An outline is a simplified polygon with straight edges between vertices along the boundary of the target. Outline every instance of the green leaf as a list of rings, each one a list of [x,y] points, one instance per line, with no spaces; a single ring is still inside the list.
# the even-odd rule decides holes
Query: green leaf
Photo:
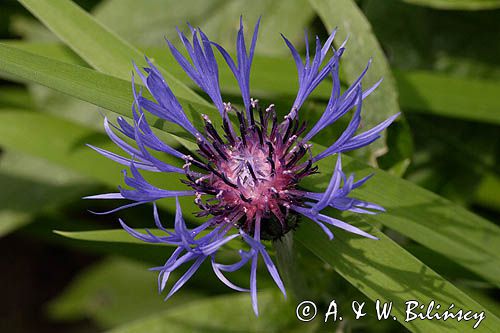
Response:
[[[141,1],[129,0],[107,0],[99,3],[92,11],[95,19],[106,24],[109,29],[134,45],[165,46],[165,36],[170,37],[176,35],[176,27],[183,29],[188,21],[192,26],[198,26],[208,17],[207,13],[213,14],[226,4],[227,0],[215,0],[211,1],[197,0],[189,0],[189,2],[182,2],[175,0],[145,0]]]
[[[346,37],[350,36],[344,57],[347,61],[343,61],[341,69],[344,75],[344,80],[352,82],[358,77],[370,58],[374,59],[369,71],[363,80],[364,89],[366,89],[383,77],[383,82],[372,95],[363,102],[363,122],[368,128],[377,124],[399,112],[398,97],[396,85],[388,63],[381,47],[373,33],[370,24],[353,0],[339,0],[335,1],[321,0],[309,0],[312,6],[328,30],[332,31],[338,26],[338,32],[334,42],[338,46],[344,41]],[[385,136],[364,150],[368,153],[371,163],[375,165],[375,159],[387,151]]]
[[[20,231],[24,236],[42,241],[48,244],[56,245],[60,248],[67,248],[97,257],[103,257],[110,255],[136,260],[150,267],[157,266],[164,263],[166,259],[172,254],[174,248],[157,244],[156,246],[146,243],[135,242],[132,236],[126,237],[127,232],[120,228],[117,216],[105,216],[101,220],[86,210],[98,210],[95,203],[84,201],[80,198],[68,213],[68,206],[64,206],[65,210],[56,210],[36,216],[31,224]],[[113,234],[119,241],[96,241],[80,240],[75,234],[80,232],[98,235],[98,229],[104,226],[109,228],[116,227],[117,232]],[[141,216],[150,216],[151,210],[147,207],[141,207],[135,210],[130,210],[119,215],[127,222],[133,223],[139,221]],[[72,239],[53,231],[65,228],[64,234],[68,233],[72,235]],[[170,222],[169,215],[160,209],[164,222]],[[101,185],[101,190],[88,192],[84,195],[104,192]],[[74,215],[81,215],[82,217],[76,219]],[[146,224],[150,220],[145,220]]]
[[[242,15],[245,29],[249,38],[253,32],[253,28],[259,17],[262,17],[256,49],[256,54],[275,55],[279,55],[290,54],[280,35],[282,33],[295,43],[303,44],[303,36],[304,30],[307,25],[313,18],[314,12],[308,4],[307,0],[255,0],[253,1],[225,1],[224,6],[219,6],[213,15],[206,17],[200,25],[210,38],[221,45],[224,45],[227,50],[235,52],[235,44],[239,17]]]
[[[226,296],[209,297],[172,309],[151,316],[127,325],[111,330],[110,333],[133,333],[138,332],[158,333],[163,332],[176,333],[239,332],[245,333],[254,332],[290,332],[293,327],[300,327],[299,332],[310,332],[318,326],[307,323],[301,323],[296,319],[294,310],[282,302],[283,297],[273,292],[263,291],[258,294],[260,317],[254,317],[249,295],[245,293],[233,294]]]
[[[78,98],[95,104],[99,104],[103,107],[124,114],[128,114],[132,100],[131,95],[132,92],[130,83],[126,81],[108,75],[102,74],[90,69],[79,66],[71,65],[43,57],[38,56],[6,45],[0,44],[0,69],[1,71],[18,77],[25,80],[30,80],[70,95],[78,95]],[[112,94],[113,89],[116,94]]]
[[[446,256],[498,286],[500,282],[499,276],[500,272],[499,258],[500,244],[500,229],[495,225],[457,205],[409,182],[398,178],[380,170],[370,169],[358,162],[353,160],[344,159],[346,170],[355,171],[358,178],[371,173],[376,175],[359,191],[355,192],[354,196],[383,206],[388,211],[377,215],[363,216],[362,220],[372,224],[380,223],[412,239],[433,250]],[[318,176],[306,179],[304,185],[307,189],[322,190],[325,185],[319,186],[315,184],[325,184],[328,175],[324,175],[322,179]],[[319,164],[320,170],[328,170],[327,163]],[[357,219],[361,217],[353,217],[349,219]]]
[[[495,160],[498,153],[498,126],[468,122],[458,122],[443,118],[427,116],[412,116],[408,118],[412,128],[416,129],[413,136],[417,147],[411,168],[406,173],[405,178],[422,187],[462,205],[466,206],[470,204],[481,181],[489,173],[494,173],[497,168]]]
[[[357,195],[362,198],[384,205],[389,212],[373,217],[362,217],[363,221],[378,221],[434,250],[439,252],[490,281],[498,285],[498,244],[499,232],[497,227],[457,206],[410,183],[376,170],[367,167],[345,157],[346,168],[356,172],[359,177],[375,171],[376,175]],[[49,117],[26,113],[20,121],[18,115],[14,116],[7,112],[1,116],[2,133],[9,133],[1,138],[3,144],[14,145],[22,144],[24,149],[38,155],[51,157],[65,164],[88,174],[95,172],[94,159],[89,155],[71,154],[68,159],[66,145],[74,145],[82,133],[77,129],[64,122]],[[318,184],[327,184],[328,174],[315,176],[304,184],[308,189],[318,190]],[[22,134],[12,129],[19,121],[32,136],[30,142],[18,142],[17,137]],[[406,276],[393,273],[394,267],[381,274],[388,274],[386,278],[404,285]],[[375,243],[384,252],[386,243],[364,240],[359,242],[361,248],[366,247],[366,252],[370,252]],[[120,91],[120,86],[109,85],[108,95],[126,95],[126,91]],[[29,77],[30,70],[23,67],[32,65],[28,62],[22,66],[17,66],[15,70]],[[332,163],[328,158],[319,164],[321,170],[330,170]],[[67,83],[66,89],[76,96],[80,96],[80,91]],[[60,73],[55,66],[51,73],[52,79],[57,78]],[[388,251],[396,251],[398,245],[390,243]],[[80,77],[72,74],[70,82],[79,82]],[[45,76],[39,75],[31,78],[40,81]],[[349,222],[360,219],[360,216],[348,218]],[[10,63],[16,64],[16,58],[9,58]],[[69,71],[77,66],[67,65]],[[315,149],[322,150],[321,145],[315,145]],[[370,285],[370,280],[365,278],[364,283]],[[186,212],[193,207],[192,201]],[[85,69],[89,76],[92,71]],[[49,144],[45,145],[46,140],[51,140]],[[115,171],[114,179],[119,173]],[[398,255],[406,257],[403,252]],[[170,210],[174,207],[169,203]],[[463,303],[469,302],[462,298]],[[113,174],[111,169],[107,174]],[[108,178],[106,182],[114,181]],[[88,93],[92,90],[89,86]],[[171,179],[169,184],[174,184]],[[48,145],[51,149],[47,150]]]
[[[84,144],[90,144],[115,153],[121,154],[120,150],[111,142],[106,135],[74,123],[45,114],[28,111],[8,109],[0,109],[1,127],[0,145],[2,145],[29,155],[37,156],[75,172],[90,179],[97,180],[114,188],[123,181],[121,172],[125,167],[103,157]],[[168,183],[170,189],[186,189],[186,186],[177,181],[179,174],[152,173],[146,178],[154,183]],[[195,207],[194,203],[186,198],[179,199],[187,211],[194,211]],[[171,200],[159,201],[164,207],[168,207],[171,211],[175,210],[175,203]],[[182,161],[164,156],[163,160],[173,165],[182,166]],[[23,124],[20,132],[18,124]],[[24,133],[30,133],[29,138]]]
[[[55,230],[54,233],[58,234],[58,235],[72,239],[89,241],[102,242],[112,242],[123,243],[140,244],[144,244],[144,242],[134,237],[132,237],[126,232],[122,229],[111,229],[107,230],[102,230],[80,231],[63,231]],[[147,229],[153,234],[159,236],[164,236],[164,232],[160,230],[156,229]],[[147,243],[153,246],[171,246],[171,245],[164,243]],[[135,230],[143,234],[147,234],[146,230],[144,229],[135,228]]]
[[[363,221],[381,222],[409,236],[434,250],[447,256],[461,265],[498,284],[498,229],[480,218],[436,196],[409,183],[380,172],[358,195],[386,206],[389,212],[373,217],[363,217]],[[21,123],[34,125],[25,129],[31,133],[32,140],[22,148],[31,153],[54,159],[67,166],[103,180],[110,184],[119,184],[119,167],[87,149],[73,148],[70,160],[65,156],[70,146],[76,147],[74,142],[81,142],[81,130],[63,121],[32,113],[27,113]],[[1,124],[11,129],[12,120],[16,121],[20,117],[9,117],[6,112],[0,115]],[[20,145],[15,136],[6,135],[2,138],[6,144],[17,143],[17,149]],[[182,204],[186,211],[193,210],[191,199]],[[53,142],[61,142],[67,144],[68,148],[60,148]],[[357,169],[361,167],[357,163],[357,167],[349,164],[350,169]],[[32,141],[39,143],[39,148],[33,147]],[[468,239],[456,238],[465,233]],[[172,202],[164,202],[173,209]],[[410,195],[401,195],[401,193],[413,193]],[[52,150],[47,150],[46,146],[51,146]],[[489,260],[484,260],[486,254]],[[50,140],[52,135],[55,141]],[[64,127],[66,131],[60,131]],[[169,182],[175,186],[175,182]],[[440,231],[436,232],[438,226]],[[41,131],[36,129],[46,129]]]
[[[484,262],[480,259],[484,253],[490,253],[497,258],[496,250],[490,251],[482,240],[485,236],[493,245],[498,236],[498,230],[482,219],[451,204],[430,193],[397,178],[381,173],[385,179],[379,183],[373,179],[362,193],[369,193],[369,188],[380,189],[365,198],[390,208],[405,206],[415,209],[397,209],[397,215],[391,218],[389,214],[383,214],[375,219],[429,247],[454,259],[457,250],[463,252],[464,258],[474,259],[459,263],[498,284],[498,275],[484,267],[495,265],[495,259]],[[127,114],[128,107],[125,106],[130,99],[130,87],[121,80],[97,73],[91,70],[59,62],[2,46],[0,50],[0,69],[29,78],[35,81],[66,92],[106,108]],[[107,176],[97,174],[75,158],[71,162],[76,168],[90,175],[97,176],[108,183],[113,179],[117,180],[118,174]],[[474,230],[476,241],[471,241],[469,246],[464,248],[462,242],[455,239],[469,229]],[[443,231],[439,235],[434,232],[436,222],[443,226]],[[322,170],[331,170],[328,162],[324,161],[319,165]],[[57,160],[62,163],[68,163],[68,158],[63,154]],[[43,137],[48,138],[58,132],[49,130]],[[32,136],[44,129],[40,126],[32,130]],[[25,124],[35,124],[39,121],[50,121],[44,118],[36,121],[26,121]],[[458,209],[465,212],[457,216],[449,216]],[[45,147],[39,147],[37,153],[47,154]],[[89,150],[82,159],[92,161]],[[370,172],[366,167],[359,165],[355,168]],[[69,132],[65,130],[66,135],[73,135],[79,131]],[[37,70],[37,76],[32,75],[33,70]],[[446,243],[455,244],[451,247],[445,246]],[[9,141],[13,144],[18,143],[14,139]],[[399,193],[408,193],[404,198]],[[476,244],[485,245],[478,249]],[[320,150],[321,146],[315,145],[316,149]],[[44,69],[46,65],[53,70]],[[441,216],[435,215],[435,209]],[[78,139],[74,138],[67,142],[71,142]],[[55,137],[53,140],[61,144]],[[13,137],[19,133],[12,133]],[[417,220],[414,216],[421,216]],[[439,242],[433,242],[437,238]],[[391,195],[386,195],[390,191]]]
[[[422,71],[414,72],[405,72],[399,71],[396,77],[398,85],[400,88],[400,101],[403,108],[421,112],[453,117],[470,120],[481,121],[496,124],[500,124],[500,103],[499,99],[495,97],[500,88],[500,83],[494,81],[471,79],[463,79],[450,77],[445,75]]]
[[[491,226],[485,221],[480,218],[465,212],[455,218],[449,215],[458,208],[434,195],[415,186],[381,172],[383,180],[379,183],[374,179],[362,193],[367,193],[370,187],[381,189],[366,198],[389,208],[394,207],[421,207],[413,210],[398,209],[398,216],[392,219],[388,218],[389,214],[382,214],[381,222],[396,230],[437,251],[443,251],[446,256],[454,257],[457,249],[461,249],[463,242],[453,240],[463,234],[464,230],[474,229],[477,237],[477,242],[472,242],[463,257],[473,259],[461,264],[476,272],[484,272],[482,276],[487,275],[497,283],[499,278],[494,278],[494,272],[484,270],[484,266],[496,261],[480,262],[484,249],[476,250],[472,243],[483,244],[483,235],[493,243],[498,235],[497,228]],[[125,115],[128,114],[130,99],[130,87],[122,80],[110,77],[91,70],[45,58],[36,56],[5,46],[0,46],[0,70],[7,71],[63,91],[85,100]],[[443,220],[447,221],[443,238],[454,244],[453,249],[443,246],[443,241],[435,242],[427,234],[434,234],[436,219],[441,225]],[[324,161],[320,163],[321,170],[331,170],[328,162]],[[81,170],[83,166],[75,158],[72,162]],[[32,130],[33,134],[45,130],[40,126]],[[58,158],[60,162],[66,163],[68,158],[63,155]],[[370,172],[367,168],[358,164],[355,168]],[[44,118],[33,122],[26,121],[25,124],[34,124],[38,121],[49,121]],[[399,196],[402,190],[409,195],[404,197]],[[58,131],[45,134],[47,139]],[[111,178],[105,176],[99,179],[116,179],[117,175]],[[492,251],[486,249],[486,253],[498,256]],[[321,145],[315,145],[315,149],[321,150]],[[422,223],[427,223],[422,233]],[[91,152],[85,155],[85,160],[92,160],[87,157]],[[94,174],[88,168],[86,174]],[[79,131],[66,134],[73,136]],[[422,217],[417,219],[413,216],[419,216],[423,213]],[[474,225],[481,225],[481,228],[475,228]],[[37,72],[37,76],[33,76],[33,71]],[[454,226],[460,226],[454,231]],[[390,190],[391,196],[386,195]],[[17,142],[12,139],[13,145]],[[402,223],[401,216],[405,217]]]
[[[191,327],[191,316],[183,316],[185,312],[179,309],[197,310],[197,317],[210,309],[201,305],[209,301],[208,295],[215,300],[213,305],[217,306],[224,299],[228,301],[229,305],[212,309],[221,312],[212,318],[218,328],[223,322],[218,323],[219,317],[227,318],[232,315],[241,319],[234,319],[234,324],[227,324],[228,330],[232,327],[240,329],[237,325],[256,320],[253,316],[238,316],[234,313],[223,314],[223,310],[228,311],[230,303],[234,306],[233,311],[243,311],[250,306],[250,296],[246,293],[238,295],[216,297],[212,296],[214,292],[232,292],[222,284],[214,285],[215,278],[209,265],[203,265],[189,283],[189,290],[184,289],[165,302],[163,296],[158,294],[156,285],[157,273],[148,271],[149,267],[142,262],[129,260],[124,258],[110,257],[90,267],[77,276],[75,280],[54,300],[49,303],[48,308],[49,315],[56,320],[73,320],[89,318],[103,328],[109,328],[121,325],[118,330],[134,330],[144,326],[144,332],[159,330],[171,332],[186,327]],[[274,295],[269,292],[264,292],[259,295],[260,305],[270,307],[273,300],[275,309],[269,309],[274,314],[284,309],[283,297]],[[258,325],[270,324],[270,327],[284,327],[284,319],[277,318],[276,322],[270,322],[272,318],[268,317]],[[177,280],[182,272],[171,272],[171,280]],[[291,309],[282,316],[297,322],[290,316],[295,312]],[[248,275],[246,271],[243,282],[240,278],[236,283],[247,283]],[[156,326],[160,321],[162,326]],[[210,325],[205,323],[208,330]]]
[[[456,10],[484,10],[500,8],[500,0],[402,0],[405,2],[416,5],[432,7],[437,9]]]
[[[478,301],[498,317],[500,317],[500,304],[497,299],[492,298],[487,295],[488,290],[483,291],[479,290],[473,286],[462,285],[458,284],[457,287],[458,287]]]
[[[161,247],[164,246],[174,246],[166,243],[146,243],[132,236],[122,229],[110,229],[108,230],[75,231],[66,231],[54,230],[54,233],[67,238],[77,240],[97,242],[135,244],[157,246]],[[240,250],[245,242],[236,240],[225,245],[219,251],[219,253],[224,251],[226,249]],[[165,236],[165,232],[158,229],[153,229],[149,228],[147,229],[133,228],[137,231],[144,234],[151,233],[158,236]],[[203,231],[200,234],[201,237],[210,231]],[[174,232],[175,229],[167,228],[168,231]]]
[[[69,64],[48,58],[35,55],[0,43],[0,71],[13,75],[25,80],[30,80],[48,87],[123,115],[129,117],[133,98],[131,84],[127,81],[120,79],[83,67]],[[179,98],[180,103],[188,110],[187,115],[195,125],[201,123],[201,113],[207,114],[216,125],[220,123],[219,114],[214,108],[192,102]],[[169,127],[172,131],[172,125],[166,121],[153,124],[158,127]],[[184,131],[176,131],[180,135],[184,135]]]
[[[344,232],[338,232],[334,241],[330,241],[319,228],[311,223],[304,223],[294,237],[332,267],[347,280],[372,300],[378,299],[382,302],[393,302],[393,314],[399,322],[413,332],[457,332],[472,331],[473,322],[417,320],[406,322],[405,301],[416,300],[423,304],[427,304],[432,300],[441,305],[441,309],[447,308],[450,304],[454,304],[456,309],[472,310],[479,313],[485,309],[479,304],[401,248],[394,242],[382,233],[372,228],[368,231],[381,239],[377,241],[368,241]],[[479,331],[494,332],[500,324],[500,320],[492,313],[486,310],[485,319],[478,328]]]
[[[407,69],[424,69],[457,77],[500,80],[500,68],[497,56],[500,52],[500,43],[491,43],[492,40],[500,39],[500,25],[496,24],[500,20],[499,11],[459,11],[455,12],[435,10],[431,8],[411,5],[399,0],[388,0],[384,1],[364,1],[362,7],[384,49],[390,58],[392,68]],[[388,17],[393,18],[390,25],[386,23]],[[465,36],[475,36],[469,39]],[[471,0],[466,3],[475,3]],[[450,4],[454,1],[445,1]]]
[[[148,266],[138,262],[120,258],[109,258],[88,268],[78,276],[60,296],[48,304],[48,311],[51,318],[58,320],[74,320],[86,318],[92,318],[100,327],[109,328],[145,317],[152,314],[181,306],[195,298],[194,293],[186,292],[180,293],[167,302],[164,302],[163,298],[156,289],[156,274],[148,270]]]
[[[488,173],[480,183],[477,190],[475,194],[475,202],[495,210],[500,211],[500,199],[498,195],[500,188],[500,177],[496,174]]]
[[[500,89],[500,84],[492,80],[467,79],[448,75],[425,71],[412,71],[396,70],[394,74],[399,92],[399,102],[406,112],[429,114],[496,124],[500,123],[500,109],[498,100],[492,92]],[[251,86],[256,96],[285,97],[292,97],[296,94],[297,86],[288,83],[296,81],[296,71],[291,59],[256,55],[254,59],[254,63]],[[84,65],[77,55],[61,44],[51,43],[15,42],[5,41],[4,45],[12,46],[18,49],[70,64]],[[185,84],[194,86],[192,82],[181,69],[175,66],[175,61],[165,48],[148,47],[146,51],[160,64],[171,69],[172,74],[181,79]],[[227,67],[220,66],[221,88],[224,93],[233,94],[239,91],[232,81],[232,75]],[[331,83],[327,82],[312,93],[312,97],[324,101],[330,97]],[[268,75],[269,71],[276,75]]]
[[[2,152],[0,156],[0,182],[2,186],[0,193],[0,237],[4,236],[10,232],[32,221],[36,214],[49,211],[80,197],[95,188],[95,184],[86,178],[40,159],[8,150]]]
[[[107,74],[126,80],[130,79],[133,70],[132,61],[136,62],[139,66],[146,64],[141,52],[110,31],[70,0],[19,0],[26,8],[38,18],[67,45],[72,49],[93,67]],[[168,80],[170,86],[177,96],[199,103],[206,103],[203,99],[163,69],[164,74]]]
[[[142,54],[136,49],[111,32],[105,27],[98,22],[72,1],[62,0],[46,1],[18,0],[24,6],[53,32],[67,45],[71,48],[93,67],[110,75],[124,79],[128,79],[133,68],[132,63],[132,58],[136,61],[142,59]]]
[[[11,87],[7,86],[2,86],[2,89],[0,91],[0,107],[3,108],[25,108],[23,109],[30,108],[28,109],[34,108],[34,104],[32,99],[29,95],[25,89],[17,87]]]
[[[242,1],[220,0],[211,1],[197,0],[190,0],[186,3],[173,0],[148,0],[139,2],[132,0],[111,0],[100,3],[93,12],[97,20],[104,22],[113,31],[135,45],[160,46],[165,46],[164,36],[169,37],[174,44],[178,42],[176,27],[185,30],[187,21],[193,26],[199,26],[213,40],[226,47],[230,50],[234,50],[236,33],[238,29],[240,15],[243,15],[244,24],[247,36],[251,34],[257,20],[262,14],[262,21],[260,26],[258,46],[256,50],[257,54],[277,55],[289,53],[278,33],[282,33],[292,40],[303,42],[303,30],[312,19],[314,12],[306,0],[270,0]],[[288,19],[293,16],[293,20]]]

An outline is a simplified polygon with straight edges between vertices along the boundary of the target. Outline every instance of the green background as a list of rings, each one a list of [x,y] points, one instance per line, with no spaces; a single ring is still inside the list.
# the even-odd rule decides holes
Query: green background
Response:
[[[415,299],[427,304],[433,298],[446,309],[451,302],[458,308],[486,311],[486,318],[476,331],[495,332],[499,329],[500,231],[497,225],[500,212],[499,134],[500,114],[500,0],[410,0],[406,1],[290,0],[144,0],[69,1],[65,0],[4,0],[0,5],[0,231],[2,301],[0,307],[0,332],[311,332],[419,332],[472,331],[473,322],[404,320],[404,301]],[[139,207],[111,215],[97,216],[88,212],[110,210],[120,203],[80,200],[83,196],[113,191],[122,183],[121,167],[84,146],[88,143],[117,152],[102,130],[103,113],[114,120],[118,114],[130,117],[132,60],[144,65],[143,54],[148,55],[160,68],[196,125],[202,112],[217,120],[217,111],[204,100],[167,51],[164,36],[177,43],[175,26],[185,30],[187,22],[200,27],[212,39],[233,52],[240,14],[249,33],[259,16],[263,16],[251,77],[251,94],[265,104],[274,103],[282,114],[289,109],[297,89],[296,69],[279,34],[283,33],[304,53],[303,30],[324,38],[337,26],[336,47],[349,37],[341,65],[341,80],[345,87],[357,77],[371,57],[374,61],[364,82],[365,88],[383,76],[383,83],[363,104],[363,128],[369,128],[396,112],[404,113],[374,145],[344,157],[345,169],[360,178],[374,172],[374,178],[354,193],[357,197],[383,205],[388,212],[375,216],[340,215],[343,219],[381,238],[376,242],[336,230],[332,242],[313,224],[306,220],[293,235],[293,264],[280,262],[280,270],[293,265],[294,275],[287,281],[290,298],[285,302],[265,270],[258,271],[260,317],[254,318],[248,294],[234,292],[224,287],[205,264],[187,285],[166,303],[156,289],[156,274],[146,269],[162,264],[172,251],[170,247],[140,243],[119,228],[118,216],[137,228],[153,227],[152,206]],[[332,82],[323,83],[301,109],[301,117],[312,123],[319,118],[328,100]],[[173,145],[190,149],[193,142],[179,129],[159,121],[154,121],[158,136]],[[327,186],[336,158],[329,158],[319,163],[320,173],[301,184],[306,188],[319,191]],[[239,104],[237,84],[221,61],[220,75],[223,100]],[[301,324],[295,316],[295,307],[302,299],[313,299],[320,309],[316,320]],[[342,119],[313,139],[317,152],[339,134],[350,119]],[[372,307],[376,299],[394,302],[393,313],[399,320],[377,321]],[[322,315],[333,298],[340,306],[344,321],[324,323]],[[150,175],[154,184],[171,188],[181,187],[177,175]],[[159,201],[162,220],[171,227],[174,200]],[[367,316],[355,321],[349,306],[352,300],[366,302]],[[189,224],[196,225],[194,204],[188,200],[181,201]],[[237,284],[248,285],[249,267],[230,276]],[[234,260],[230,247],[220,253],[223,259]]]

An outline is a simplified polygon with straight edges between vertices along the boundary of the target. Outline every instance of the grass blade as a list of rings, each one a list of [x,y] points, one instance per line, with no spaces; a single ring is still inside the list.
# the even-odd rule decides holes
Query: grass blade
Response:
[[[453,10],[484,10],[500,8],[500,1],[496,0],[404,0],[405,2],[410,3],[416,5],[425,6],[438,9]]]
[[[500,84],[496,81],[460,78],[426,71],[406,71],[398,70],[393,73],[398,87],[400,105],[406,112],[425,113],[447,117],[496,124],[500,124],[500,103],[493,92],[500,90]],[[256,95],[271,96],[293,97],[296,92],[296,86],[289,84],[296,81],[294,64],[289,59],[256,55],[254,60],[255,64],[255,70],[252,76],[252,87]],[[62,44],[48,43],[14,42],[5,41],[4,45],[70,64],[81,65],[86,65],[78,56]],[[174,59],[162,48],[151,47],[146,50],[158,63],[172,69],[172,74],[181,79],[185,84],[193,86],[192,81],[179,69],[174,66]],[[220,69],[221,89],[224,93],[231,94],[237,93],[238,89],[232,84],[230,71],[222,65]],[[328,82],[318,87],[311,97],[326,101],[330,95],[332,85]],[[271,76],[267,74],[271,71],[277,74]]]
[[[122,79],[129,80],[133,70],[132,61],[136,62],[139,66],[146,65],[143,55],[140,51],[119,37],[70,0],[19,0],[27,9],[41,21],[67,45],[93,67],[102,72]],[[189,88],[163,69],[163,73],[168,80],[170,86],[177,96],[202,104],[207,103]]]
[[[363,88],[367,89],[383,77],[383,82],[372,95],[363,103],[363,107],[366,111],[363,116],[363,121],[368,127],[379,123],[391,116],[399,112],[398,95],[396,85],[388,63],[381,47],[371,29],[370,24],[353,0],[339,0],[335,1],[321,0],[309,0],[310,3],[326,27],[330,32],[338,26],[338,33],[334,42],[337,47],[341,45],[347,36],[351,36],[347,43],[344,58],[349,60],[342,63],[342,70],[346,81],[351,82],[357,79],[361,72],[365,67],[369,59],[373,58],[373,62],[369,71],[363,80]],[[384,136],[368,148],[372,161],[377,157],[384,154],[387,149]]]

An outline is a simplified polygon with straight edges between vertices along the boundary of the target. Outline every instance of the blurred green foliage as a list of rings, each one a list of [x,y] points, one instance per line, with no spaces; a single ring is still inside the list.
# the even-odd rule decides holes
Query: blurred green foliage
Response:
[[[120,166],[105,160],[84,146],[86,142],[113,149],[102,128],[102,113],[114,118],[117,113],[130,115],[130,59],[140,60],[145,52],[161,66],[185,104],[207,113],[213,112],[168,55],[163,37],[175,39],[175,26],[185,27],[185,22],[201,26],[210,37],[232,50],[240,13],[249,28],[261,14],[263,18],[251,84],[262,101],[289,107],[296,85],[295,68],[279,35],[280,31],[303,48],[303,29],[325,36],[337,25],[342,36],[351,35],[341,78],[346,85],[360,72],[370,57],[374,57],[371,82],[384,75],[384,85],[367,102],[365,124],[366,128],[401,109],[405,117],[389,128],[384,139],[369,151],[347,158],[347,168],[361,176],[372,171],[364,162],[379,167],[373,182],[359,191],[359,196],[384,205],[389,213],[373,217],[346,216],[349,221],[378,235],[382,241],[370,242],[339,232],[334,241],[326,241],[310,224],[299,227],[294,246],[298,269],[305,273],[307,289],[299,293],[315,299],[323,312],[333,298],[348,311],[352,299],[370,303],[377,298],[402,302],[407,297],[429,297],[478,310],[487,309],[489,318],[478,329],[494,331],[499,315],[498,293],[500,190],[499,158],[500,92],[500,2],[491,0],[457,1],[425,0],[297,1],[189,0],[101,0],[75,1],[83,10],[64,0],[20,0],[32,13],[13,0],[0,3],[0,150],[0,245],[7,254],[14,242],[17,251],[26,252],[21,261],[10,261],[8,255],[2,256],[6,285],[13,289],[0,307],[8,308],[17,293],[24,302],[0,321],[0,331],[31,332],[90,332],[110,329],[114,332],[314,332],[331,331],[378,332],[468,330],[472,325],[460,323],[377,321],[373,313],[358,321],[347,313],[344,322],[323,324],[321,318],[302,325],[295,317],[295,303],[282,301],[265,271],[259,273],[261,317],[254,319],[248,295],[231,293],[204,267],[180,293],[166,303],[156,292],[156,275],[146,269],[162,263],[171,251],[168,247],[137,244],[118,228],[117,216],[95,216],[86,210],[108,210],[113,203],[82,201],[81,196],[114,190],[121,181]],[[306,104],[304,118],[314,123],[326,104],[332,84],[325,83]],[[36,283],[52,293],[23,293],[26,287],[15,282],[23,272],[18,267],[29,266],[43,259],[44,273],[31,275],[22,283]],[[118,214],[135,227],[152,227],[151,207],[141,207]],[[183,149],[191,148],[179,129],[155,122],[160,137]],[[224,98],[238,103],[237,91],[228,71],[220,68]],[[54,267],[59,261],[47,259],[41,251],[33,251],[32,241],[41,249],[56,248],[57,255],[85,259]],[[347,121],[343,120],[318,135],[317,146],[338,135]],[[326,171],[304,186],[323,188],[329,176]],[[171,221],[172,202],[160,202],[162,220]],[[230,276],[236,283],[246,284],[248,270]],[[61,271],[68,271],[66,283],[49,277]],[[175,179],[160,175],[155,180],[177,186]],[[31,308],[22,304],[34,304],[42,310],[30,319]],[[330,159],[320,166],[329,171]],[[195,209],[185,200],[186,211]]]

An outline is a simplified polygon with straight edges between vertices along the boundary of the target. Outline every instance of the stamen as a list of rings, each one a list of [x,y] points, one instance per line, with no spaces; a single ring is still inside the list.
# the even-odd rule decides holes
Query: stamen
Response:
[[[275,114],[275,106],[274,104],[270,104],[265,110],[266,112],[263,120],[261,120],[264,130],[265,133],[267,133],[269,117],[269,115],[274,114]]]
[[[197,167],[206,171],[210,171],[206,164],[203,163],[195,159],[191,159],[190,162]]]
[[[256,216],[277,220],[282,226],[282,231],[291,229],[287,221],[291,205],[300,205],[302,196],[294,194],[299,179],[316,171],[317,167],[313,168],[312,156],[305,162],[297,165],[308,151],[311,156],[310,146],[298,142],[298,136],[305,130],[305,122],[301,123],[290,114],[279,124],[274,105],[269,105],[264,112],[257,100],[252,98],[250,102],[250,113],[239,111],[229,103],[225,103],[222,118],[222,127],[224,131],[220,135],[207,115],[202,115],[205,125],[206,136],[197,136],[200,153],[209,160],[206,164],[187,156],[185,166],[187,177],[191,182],[185,182],[197,192],[195,202],[203,211],[196,215],[201,216],[214,216],[214,223],[230,225],[234,223],[245,232],[252,233]],[[210,172],[208,175],[193,174],[187,171],[191,165],[202,167]],[[228,111],[235,111],[238,121],[239,135],[229,120]],[[201,195],[212,195],[202,200]],[[254,112],[258,112],[258,117],[256,121]],[[267,129],[272,126],[269,135]]]
[[[307,126],[307,122],[305,121],[304,120],[301,124],[300,128],[298,130],[297,129],[295,133],[298,137],[299,136],[306,130]]]
[[[207,115],[206,114],[202,114],[202,117],[206,123],[211,123],[211,121]]]
[[[247,198],[242,194],[240,192],[240,198],[244,201],[248,203],[251,203],[252,201],[252,199],[248,198]]]
[[[223,106],[225,111],[229,113],[233,108],[230,102],[224,103],[223,101]]]
[[[287,141],[287,145],[290,146],[297,140],[297,136],[296,135],[292,135]]]
[[[256,109],[257,108],[259,104],[259,100],[258,99],[250,98],[252,108]]]
[[[208,164],[208,166],[211,172],[215,174],[215,175],[221,179],[228,185],[234,188],[238,188],[238,186],[237,185],[232,183],[224,174],[222,174],[215,170],[215,168],[210,164]]]
[[[211,122],[207,122],[205,126],[206,129],[208,133],[214,140],[222,144],[224,144],[223,140],[222,139],[215,128]]]
[[[223,128],[226,135],[224,136],[227,138],[231,145],[234,145],[236,140],[233,130],[228,118],[227,113],[224,113],[223,122]]]
[[[258,100],[256,99],[251,98],[251,109],[249,110],[250,122],[250,123],[252,127],[255,126],[255,123],[253,111],[257,109],[259,105],[258,102]]]
[[[268,157],[272,159],[274,152],[273,144],[271,142],[267,141],[266,142],[266,143],[269,148],[268,153]]]
[[[243,143],[244,146],[247,146],[246,139],[246,126],[244,117],[242,113],[241,112],[237,112],[237,116],[240,124],[240,129],[241,139]]]
[[[307,164],[304,169],[296,174],[297,177],[302,177],[308,175],[310,171],[314,172],[318,169],[315,166],[316,170],[312,171],[314,169],[311,169],[312,165],[312,160],[308,160]]]
[[[218,142],[214,142],[214,144],[213,144],[215,149],[223,159],[227,161],[229,157],[228,156],[223,150],[219,143]]]
[[[254,181],[257,181],[257,178],[251,165],[250,162],[247,161],[246,164],[247,168],[249,171]]]
[[[264,118],[264,116],[263,112],[262,107],[259,106],[257,109],[259,117],[260,124],[264,129],[266,125]]]
[[[195,184],[199,184],[204,180],[209,178],[209,176],[207,175],[200,177],[195,180]]]
[[[255,129],[257,132],[259,140],[260,146],[263,146],[263,136],[261,128],[258,126],[256,126]]]
[[[272,115],[272,127],[270,136],[271,138],[275,137],[276,132],[277,128],[277,117],[275,112],[273,112]]]
[[[293,124],[291,123],[296,123],[291,121],[293,120],[287,119],[286,119],[288,123],[287,126],[287,128],[285,134],[283,138],[283,143],[285,143],[287,141],[290,134],[291,130]]]
[[[275,174],[275,163],[273,159],[269,157],[266,159],[269,164],[270,164],[271,168],[271,176],[274,176]]]
[[[285,166],[285,167],[289,168],[301,158],[304,156],[307,150],[302,146],[300,146],[298,151],[293,154],[291,158]]]
[[[211,159],[213,160],[215,157],[215,153],[208,144],[202,141],[203,142],[198,142],[198,147],[199,145],[200,150],[205,156],[206,158]]]

